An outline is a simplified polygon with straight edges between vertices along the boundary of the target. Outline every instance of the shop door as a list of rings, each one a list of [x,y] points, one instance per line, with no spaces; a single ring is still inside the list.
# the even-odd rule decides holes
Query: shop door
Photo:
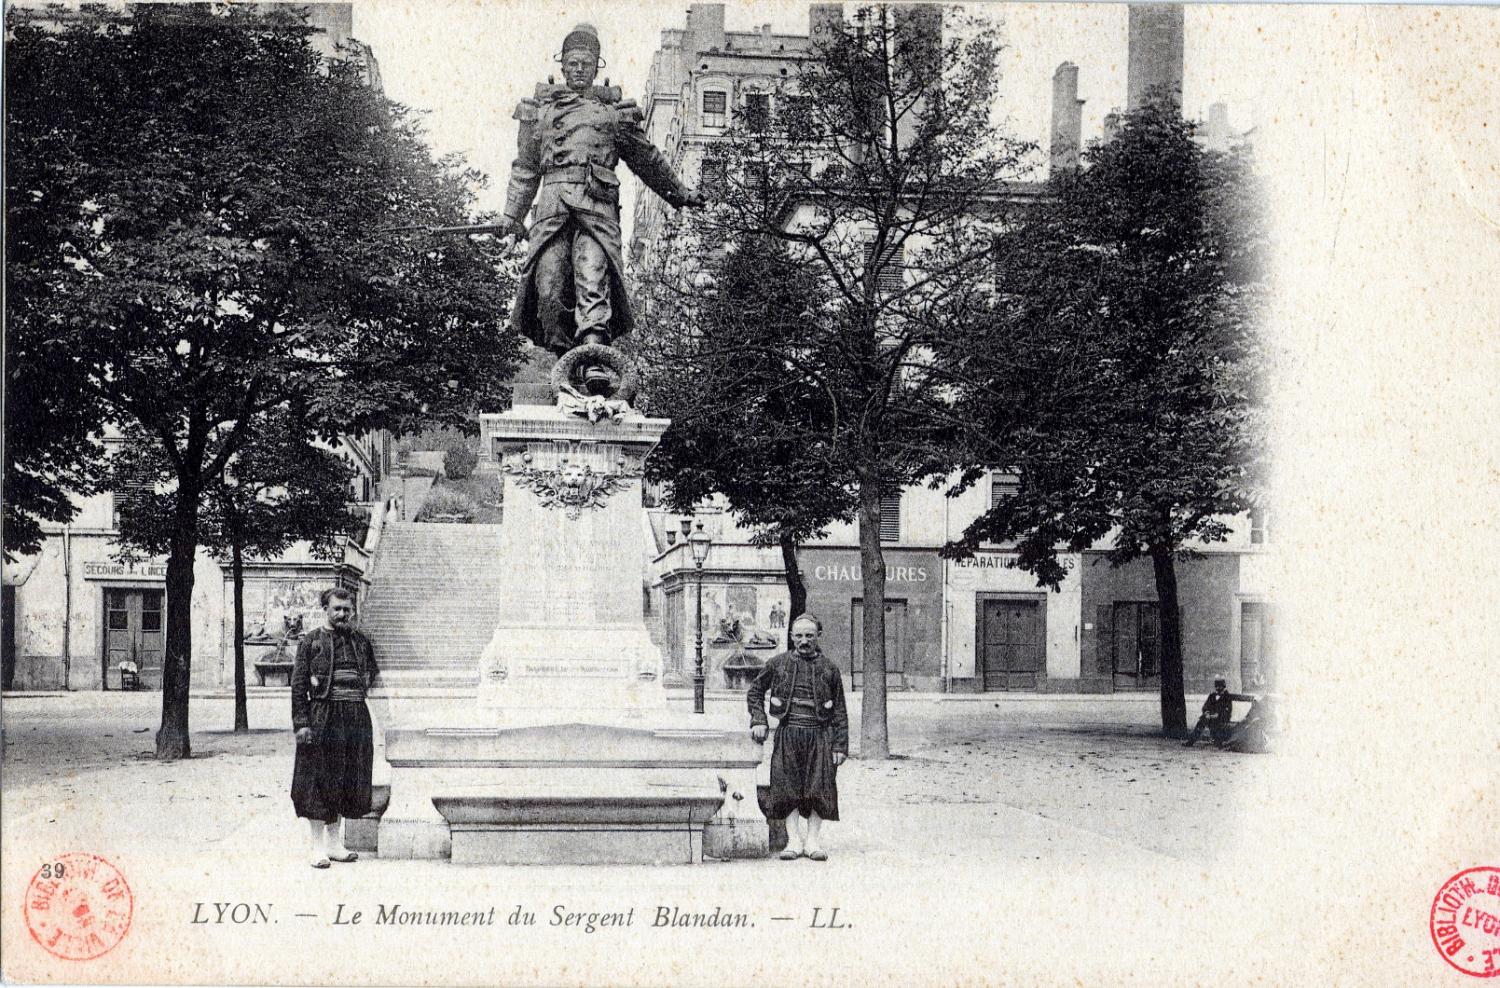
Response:
[[[1156,602],[1116,602],[1113,611],[1113,680],[1115,689],[1160,688],[1160,632],[1159,607]]]
[[[1258,691],[1274,689],[1275,679],[1274,664],[1268,648],[1268,617],[1266,605],[1258,602],[1242,602],[1241,607],[1241,628],[1240,655],[1242,688],[1247,691]]]
[[[1040,675],[1045,667],[1045,650],[1042,633],[1041,610],[1036,600],[982,598],[980,602],[978,638],[984,691],[1036,690]]]
[[[120,662],[131,661],[138,667],[139,689],[161,689],[164,646],[163,590],[111,588],[105,590],[106,666],[104,671],[108,688],[119,688],[121,681]]]
[[[909,645],[906,632],[907,602],[903,600],[887,600],[884,605],[885,623],[885,659],[888,689],[906,689],[905,670]],[[857,597],[851,603],[851,646],[852,668],[845,669],[851,689],[862,690],[864,681],[863,600]]]

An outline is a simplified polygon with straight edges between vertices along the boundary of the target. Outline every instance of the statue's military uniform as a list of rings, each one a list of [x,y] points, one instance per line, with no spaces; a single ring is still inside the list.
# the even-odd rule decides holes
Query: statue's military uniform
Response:
[[[629,332],[633,322],[624,287],[619,216],[619,180],[613,169],[620,160],[673,207],[681,207],[688,192],[643,131],[643,113],[633,101],[622,101],[619,88],[596,86],[576,92],[562,85],[540,84],[533,98],[521,101],[514,114],[519,123],[519,149],[511,171],[505,215],[519,223],[535,198],[529,250],[511,317],[512,324],[534,342],[560,354],[576,345],[587,332],[599,332],[609,341]]]

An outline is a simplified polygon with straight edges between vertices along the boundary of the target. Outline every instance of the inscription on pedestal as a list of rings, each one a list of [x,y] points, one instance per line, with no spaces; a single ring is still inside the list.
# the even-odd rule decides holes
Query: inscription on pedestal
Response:
[[[594,660],[585,660],[575,661],[557,660],[547,661],[522,659],[513,664],[513,670],[521,676],[543,678],[569,678],[576,677],[599,678],[617,678],[627,675],[629,670],[624,662],[613,662]]]

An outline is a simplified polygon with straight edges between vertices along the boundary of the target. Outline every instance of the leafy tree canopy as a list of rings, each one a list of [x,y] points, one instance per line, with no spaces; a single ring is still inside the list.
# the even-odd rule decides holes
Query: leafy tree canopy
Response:
[[[480,177],[453,159],[433,160],[412,113],[382,96],[358,51],[327,61],[308,44],[309,31],[293,16],[252,6],[138,5],[123,20],[88,16],[53,31],[13,18],[6,50],[8,343],[26,359],[16,374],[57,380],[56,407],[81,418],[45,433],[43,449],[17,449],[14,460],[40,475],[50,454],[108,419],[152,439],[172,473],[169,544],[161,758],[186,756],[193,556],[201,539],[199,509],[232,461],[286,413],[302,432],[333,438],[383,428],[405,433],[433,423],[472,429],[475,411],[501,407],[519,346],[501,322],[512,289],[502,248],[492,242],[395,239],[378,232],[387,225],[467,223]],[[37,517],[45,503],[19,509]]]
[[[1088,150],[1082,170],[1053,178],[1049,196],[997,241],[998,291],[988,317],[967,324],[964,346],[951,355],[965,379],[958,408],[974,450],[971,460],[1017,471],[1020,490],[979,517],[946,553],[969,555],[983,542],[1015,544],[1019,564],[1055,588],[1066,573],[1058,552],[1080,552],[1104,541],[1111,565],[1149,557],[1153,567],[1160,615],[1161,711],[1166,732],[1185,731],[1182,637],[1175,562],[1196,544],[1223,540],[1230,531],[1224,519],[1254,506],[1266,474],[1265,346],[1258,327],[1267,286],[1261,266],[1266,229],[1247,154],[1205,151],[1170,100],[1149,104],[1127,116],[1117,136]],[[983,472],[972,468],[962,480],[972,484]]]
[[[1175,551],[1192,541],[1216,541],[1228,534],[1222,518],[1251,507],[1266,470],[1264,378],[1267,357],[1257,324],[1267,289],[1261,261],[1267,236],[1247,153],[1206,151],[1170,103],[1153,103],[1125,118],[1116,138],[1086,151],[1084,169],[1055,177],[1048,197],[997,241],[1001,292],[987,319],[972,321],[962,350],[965,376],[978,385],[963,390],[962,416],[970,423],[978,459],[1018,470],[1021,490],[970,525],[957,549],[971,550],[981,542],[1018,542],[1022,564],[1053,585],[1061,578],[1055,551],[1081,551],[1110,535],[1110,561],[1125,562],[1159,547]]]

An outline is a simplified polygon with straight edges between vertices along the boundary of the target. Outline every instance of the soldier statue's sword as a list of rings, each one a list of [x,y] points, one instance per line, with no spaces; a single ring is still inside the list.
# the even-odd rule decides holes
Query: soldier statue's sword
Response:
[[[447,226],[433,226],[418,224],[379,228],[375,232],[381,234],[419,232],[431,235],[504,234],[518,235],[520,239],[529,239],[530,230],[523,224],[496,223]]]

